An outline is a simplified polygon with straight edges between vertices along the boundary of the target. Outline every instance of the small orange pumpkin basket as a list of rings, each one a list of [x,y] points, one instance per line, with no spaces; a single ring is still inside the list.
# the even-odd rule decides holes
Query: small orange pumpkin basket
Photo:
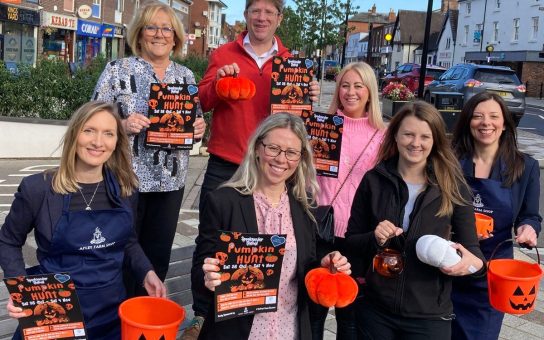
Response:
[[[501,312],[512,314],[527,314],[533,311],[539,289],[540,278],[543,276],[543,271],[540,265],[540,256],[536,247],[537,257],[538,263],[529,263],[524,261],[513,259],[493,259],[495,253],[499,247],[506,242],[512,242],[512,239],[503,241],[496,246],[488,262],[488,271],[487,273],[489,298],[491,306]]]
[[[121,321],[121,330],[122,340],[149,339],[156,339],[175,340],[177,335],[178,329],[185,316],[185,309],[173,301],[163,298],[142,296],[129,299],[123,302],[119,307],[119,314]]]

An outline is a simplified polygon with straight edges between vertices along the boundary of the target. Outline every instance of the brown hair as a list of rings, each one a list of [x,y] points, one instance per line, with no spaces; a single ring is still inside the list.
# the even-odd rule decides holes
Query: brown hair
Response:
[[[121,191],[121,196],[126,197],[132,194],[138,185],[138,180],[132,169],[131,157],[128,138],[121,124],[121,120],[114,105],[109,103],[95,101],[86,103],[76,110],[72,116],[65,134],[62,140],[63,147],[59,167],[54,171],[52,182],[53,191],[60,194],[66,194],[77,191],[79,187],[77,183],[75,172],[75,168],[77,157],[76,149],[78,137],[86,122],[97,113],[102,112],[110,113],[115,119],[117,126],[117,142],[114,150],[111,156],[104,165],[113,173],[119,184]]]
[[[131,48],[134,55],[141,56],[141,47],[139,41],[143,27],[146,26],[159,11],[165,12],[169,17],[174,30],[174,39],[175,45],[173,49],[173,57],[181,57],[181,53],[186,39],[183,25],[171,7],[162,3],[156,2],[152,2],[140,8],[130,23],[127,35],[127,43]]]
[[[276,8],[280,14],[281,13],[282,13],[284,6],[284,1],[282,0],[246,0],[245,12],[246,11],[247,11],[249,7],[255,3],[257,1],[265,1],[273,4]]]
[[[482,92],[475,95],[465,104],[456,124],[453,135],[453,146],[458,157],[466,157],[472,159],[474,152],[474,138],[471,133],[470,128],[470,123],[473,117],[475,108],[481,103],[490,100],[494,101],[499,104],[504,121],[504,125],[505,129],[500,136],[498,152],[495,156],[495,161],[500,158],[506,165],[504,173],[505,178],[503,182],[504,186],[509,187],[522,176],[524,169],[524,163],[523,156],[517,146],[516,128],[514,120],[503,99],[497,94],[489,92]]]
[[[413,116],[427,123],[432,133],[433,145],[427,160],[426,174],[425,175],[429,184],[437,185],[442,193],[441,206],[436,216],[451,216],[453,212],[453,205],[467,205],[467,201],[463,198],[460,187],[464,186],[468,189],[458,161],[453,152],[447,139],[445,131],[445,124],[441,116],[435,107],[428,103],[421,101],[415,101],[404,105],[395,115],[390,122],[378,154],[378,162],[397,157],[399,153],[395,137],[403,120],[409,116]]]

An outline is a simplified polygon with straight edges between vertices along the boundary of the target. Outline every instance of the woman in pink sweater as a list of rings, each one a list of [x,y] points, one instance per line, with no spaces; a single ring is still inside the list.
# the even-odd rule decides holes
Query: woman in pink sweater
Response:
[[[319,176],[318,181],[321,189],[317,199],[320,205],[333,205],[335,224],[335,241],[333,245],[323,243],[318,241],[318,254],[327,252],[333,249],[342,249],[352,202],[355,192],[366,172],[374,167],[378,150],[384,135],[385,128],[379,104],[377,82],[374,71],[368,64],[361,62],[348,64],[338,75],[335,92],[329,110],[329,114],[336,114],[344,117],[344,128],[343,132],[339,172],[338,178]],[[354,313],[351,305],[344,308],[337,308],[335,312],[337,323],[337,339],[348,340],[357,338]],[[322,339],[324,324],[328,309],[314,304],[311,309],[313,339]]]

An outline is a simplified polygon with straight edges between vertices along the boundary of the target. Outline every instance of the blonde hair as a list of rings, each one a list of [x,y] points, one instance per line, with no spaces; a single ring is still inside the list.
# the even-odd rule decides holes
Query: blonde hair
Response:
[[[385,128],[379,102],[377,82],[373,69],[367,64],[363,62],[355,62],[347,65],[340,71],[336,78],[336,86],[328,112],[330,114],[336,114],[338,109],[342,110],[343,108],[339,96],[339,92],[344,75],[349,71],[355,71],[361,78],[364,86],[366,86],[369,92],[369,96],[366,108],[365,108],[369,115],[369,122],[374,128],[381,129]]]
[[[127,35],[127,41],[134,55],[141,56],[141,47],[139,41],[144,26],[148,25],[157,12],[162,11],[166,13],[169,17],[174,30],[174,39],[175,45],[172,53],[174,57],[182,57],[181,53],[185,42],[185,33],[183,25],[171,7],[162,3],[152,2],[140,8],[130,23]]]
[[[413,116],[422,121],[427,123],[432,133],[433,145],[430,153],[427,159],[427,164],[425,176],[428,184],[433,184],[438,186],[442,194],[440,209],[437,213],[437,217],[451,216],[453,212],[453,205],[465,205],[468,203],[463,196],[461,192],[462,187],[468,188],[458,161],[450,145],[445,132],[446,128],[443,119],[435,107],[428,103],[421,101],[415,101],[405,105],[395,114],[390,122],[378,154],[377,163],[394,157],[398,157],[399,153],[397,143],[395,138],[400,128],[402,121],[409,116]]]
[[[79,186],[76,178],[75,169],[77,158],[76,147],[77,149],[77,140],[80,133],[87,121],[97,113],[102,112],[106,112],[112,115],[116,121],[117,129],[117,142],[114,150],[111,156],[104,165],[113,173],[119,184],[121,191],[121,196],[126,197],[131,195],[138,185],[138,180],[132,169],[131,158],[128,138],[121,124],[121,120],[113,104],[95,101],[84,104],[74,112],[71,118],[66,132],[62,140],[62,153],[59,167],[53,172],[52,185],[53,191],[60,194],[66,194],[78,191]]]
[[[311,219],[315,221],[313,214],[310,213],[310,208],[315,206],[315,198],[317,194],[318,188],[312,153],[308,140],[305,126],[301,118],[287,113],[278,113],[268,117],[262,122],[253,135],[250,140],[246,154],[242,162],[231,179],[222,185],[224,187],[231,187],[245,195],[252,195],[258,183],[259,171],[260,173],[256,151],[262,141],[270,131],[281,128],[285,128],[289,129],[300,139],[302,147],[302,155],[296,170],[292,176],[286,182],[292,186],[293,195],[302,206]]]

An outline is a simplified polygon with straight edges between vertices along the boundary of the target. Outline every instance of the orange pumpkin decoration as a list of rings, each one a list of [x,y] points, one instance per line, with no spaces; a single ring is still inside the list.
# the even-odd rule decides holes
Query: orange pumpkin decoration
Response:
[[[256,92],[256,88],[254,82],[246,78],[242,77],[237,77],[237,75],[224,77],[218,80],[216,84],[216,92],[219,97],[223,100],[245,100],[250,99],[254,96]]]
[[[150,122],[153,123],[159,123],[160,119],[158,116],[154,116],[150,118]]]
[[[152,90],[155,91],[159,91],[160,90],[160,86],[158,85],[152,85]]]
[[[225,242],[229,242],[231,239],[230,235],[223,233],[220,235],[220,239]]]
[[[309,82],[310,81],[310,77],[306,75],[303,76],[303,81],[305,82]]]
[[[224,265],[227,259],[228,259],[228,255],[226,253],[222,252],[216,252],[215,257],[216,258],[220,261],[219,265]]]
[[[185,108],[189,110],[191,110],[193,107],[194,106],[193,103],[189,102],[186,102],[185,104]]]
[[[271,254],[267,254],[265,258],[265,261],[271,263],[276,262],[278,259],[279,258],[275,255]]]
[[[332,253],[331,256],[330,268],[317,268],[308,272],[305,278],[305,283],[309,296],[312,301],[325,307],[330,307],[334,306],[340,308],[347,306],[355,300],[358,292],[358,286],[354,279],[344,273],[338,272],[332,263]]]
[[[69,297],[71,294],[71,292],[67,290],[60,290],[58,293],[59,296],[62,297]]]
[[[271,92],[272,92],[273,95],[280,95],[281,93],[281,89],[277,88],[273,88]]]
[[[6,283],[9,285],[16,285],[18,282],[16,280],[12,279],[8,279],[7,281],[6,279]]]
[[[226,272],[222,273],[221,273],[220,279],[222,283],[223,282],[229,280],[231,276],[230,273]]]

